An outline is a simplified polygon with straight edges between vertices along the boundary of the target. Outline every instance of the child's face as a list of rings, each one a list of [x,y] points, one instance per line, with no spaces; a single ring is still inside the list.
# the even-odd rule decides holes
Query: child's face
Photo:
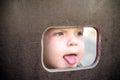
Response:
[[[46,67],[49,68],[63,68],[76,67],[76,66],[79,62],[84,50],[84,46],[82,34],[83,34],[83,29],[79,28],[52,28],[48,30],[47,30],[44,35],[43,43],[44,45],[43,52],[43,56],[44,60],[43,61]]]

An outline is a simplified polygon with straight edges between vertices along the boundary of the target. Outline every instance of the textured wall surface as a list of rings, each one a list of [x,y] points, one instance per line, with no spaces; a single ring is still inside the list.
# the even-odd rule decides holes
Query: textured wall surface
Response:
[[[119,66],[120,60],[120,51],[119,53],[120,47],[120,1],[118,0],[4,0],[0,2],[0,80],[120,80],[119,75],[120,77],[120,64]],[[41,36],[44,29],[52,25],[95,25],[100,29],[102,34],[101,51],[101,58],[99,63],[95,68],[87,70],[76,71],[64,72],[54,73],[50,73],[43,69],[43,68],[41,64]]]

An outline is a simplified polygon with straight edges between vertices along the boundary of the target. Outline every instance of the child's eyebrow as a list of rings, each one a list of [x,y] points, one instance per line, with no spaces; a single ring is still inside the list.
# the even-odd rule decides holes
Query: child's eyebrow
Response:
[[[79,31],[83,33],[84,29],[78,28],[77,31]]]

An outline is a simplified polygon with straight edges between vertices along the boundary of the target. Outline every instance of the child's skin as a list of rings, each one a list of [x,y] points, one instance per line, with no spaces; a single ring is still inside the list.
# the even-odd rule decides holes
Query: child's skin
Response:
[[[48,68],[52,69],[59,68],[69,68],[76,67],[79,62],[84,50],[84,44],[82,35],[83,33],[83,29],[81,28],[76,27],[72,28],[52,28],[47,30],[44,35],[43,42],[43,47],[44,45],[43,52],[43,59],[44,65]]]

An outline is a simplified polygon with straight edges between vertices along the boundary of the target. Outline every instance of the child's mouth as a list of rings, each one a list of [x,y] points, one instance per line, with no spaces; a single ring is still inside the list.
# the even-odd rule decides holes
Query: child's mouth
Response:
[[[77,55],[75,54],[66,54],[68,55],[64,55],[63,57],[68,64],[73,65],[77,63]]]

